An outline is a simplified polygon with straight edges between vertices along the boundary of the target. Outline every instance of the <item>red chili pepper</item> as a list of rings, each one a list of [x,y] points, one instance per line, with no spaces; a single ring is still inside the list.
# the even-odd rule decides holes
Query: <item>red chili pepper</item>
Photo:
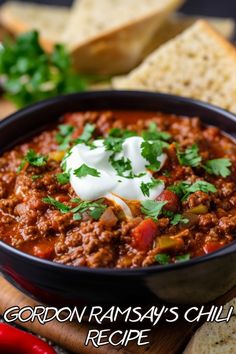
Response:
[[[133,244],[135,248],[141,251],[148,251],[151,247],[157,234],[158,228],[157,224],[151,219],[144,219],[138,226],[133,229],[132,234],[133,240]]]
[[[28,333],[8,325],[1,322],[0,327],[0,352],[6,354],[56,354],[53,348],[43,341],[32,335]]]

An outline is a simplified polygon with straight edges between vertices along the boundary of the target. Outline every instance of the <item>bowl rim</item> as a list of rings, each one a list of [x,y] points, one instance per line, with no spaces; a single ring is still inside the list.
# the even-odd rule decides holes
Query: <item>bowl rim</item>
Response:
[[[180,262],[164,265],[154,265],[146,267],[128,268],[106,268],[104,267],[94,268],[79,266],[75,266],[58,263],[54,261],[42,259],[19,250],[8,244],[0,240],[0,248],[7,252],[17,257],[40,266],[56,270],[56,269],[66,271],[76,272],[87,274],[114,276],[128,276],[137,277],[144,274],[149,275],[160,272],[172,271],[197,265],[200,263],[206,263],[217,258],[221,258],[236,252],[236,240],[214,252],[201,256],[193,258],[187,261]],[[236,124],[236,115],[217,106],[195,99],[179,96],[163,93],[157,93],[145,91],[125,90],[100,90],[98,91],[89,91],[58,96],[44,100],[26,107],[17,111],[0,121],[0,130],[5,126],[9,124],[13,121],[23,119],[24,115],[57,103],[64,100],[68,101],[78,97],[82,98],[103,98],[109,96],[119,97],[121,96],[132,97],[136,96],[145,99],[146,97],[163,99],[165,103],[170,100],[175,103],[193,105],[191,106],[201,108],[219,114],[224,118],[230,119],[232,121]]]

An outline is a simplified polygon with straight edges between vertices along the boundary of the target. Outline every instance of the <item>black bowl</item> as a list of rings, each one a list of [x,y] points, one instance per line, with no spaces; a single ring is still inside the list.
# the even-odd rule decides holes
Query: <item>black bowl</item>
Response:
[[[55,305],[85,305],[100,304],[107,305],[136,304],[166,302],[178,304],[199,304],[206,303],[224,294],[236,285],[236,241],[214,253],[182,263],[164,266],[152,266],[148,268],[128,269],[119,270],[115,269],[94,269],[66,266],[39,259],[21,252],[0,241],[0,265],[3,275],[18,288],[27,294],[45,303]],[[64,113],[79,110],[118,109],[159,111],[192,117],[200,117],[204,123],[217,126],[232,136],[236,133],[236,118],[233,114],[207,104],[183,98],[168,95],[139,92],[113,92],[105,91],[76,94],[55,98],[32,106],[16,113],[0,123],[0,148],[1,152],[13,145],[20,139],[29,135],[58,119]]]

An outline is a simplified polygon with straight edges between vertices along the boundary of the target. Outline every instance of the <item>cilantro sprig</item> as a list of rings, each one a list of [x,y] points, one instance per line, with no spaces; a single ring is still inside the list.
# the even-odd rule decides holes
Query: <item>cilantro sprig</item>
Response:
[[[1,83],[5,92],[7,97],[19,107],[25,106],[41,100],[63,94],[85,90],[87,86],[87,80],[82,76],[74,72],[69,54],[63,45],[56,45],[52,53],[46,53],[41,46],[39,42],[39,34],[35,30],[21,35],[14,41],[9,39],[4,41],[3,45],[0,50],[0,67]]]
[[[69,183],[70,179],[70,174],[66,172],[62,173],[58,174],[57,173],[56,178],[59,184],[63,185]]]
[[[145,196],[149,197],[150,195],[150,190],[160,185],[162,185],[165,183],[161,180],[152,179],[151,182],[146,183],[142,182],[140,188],[144,196]]]
[[[155,220],[157,220],[160,215],[162,211],[162,208],[168,203],[166,202],[160,202],[152,200],[141,201],[141,210],[143,214]]]
[[[149,140],[153,141],[158,140],[162,140],[166,141],[170,140],[171,136],[169,133],[158,130],[157,125],[155,122],[151,122],[148,128],[148,129],[142,132],[142,136],[144,139],[145,140]]]
[[[59,150],[63,151],[67,150],[72,139],[72,134],[74,130],[74,127],[70,125],[64,124],[58,126],[59,130],[59,131],[56,135],[56,140],[59,145]]]
[[[177,144],[176,148],[177,156],[180,164],[185,166],[196,167],[200,166],[202,159],[202,158],[199,153],[199,149],[197,145],[195,144],[194,144],[191,146],[186,148],[184,151],[180,150],[179,146]]]
[[[69,212],[71,209],[71,207],[64,204],[49,196],[44,198],[43,197],[42,201],[47,204],[49,204],[53,206],[57,209],[62,213],[64,214]]]
[[[19,172],[28,164],[37,167],[41,167],[46,165],[47,163],[48,157],[43,155],[38,154],[32,149],[30,149],[26,154],[23,159],[20,165],[17,170],[17,172]]]
[[[168,147],[168,144],[165,143],[159,140],[154,142],[144,141],[141,145],[141,153],[142,155],[150,164],[146,166],[148,169],[154,172],[159,171],[161,164],[157,159],[162,153],[164,147]]]
[[[154,257],[157,262],[161,265],[166,265],[170,263],[170,256],[168,254],[160,253],[158,254]]]
[[[100,176],[100,172],[94,168],[92,168],[85,164],[82,164],[80,167],[75,170],[74,171],[74,175],[78,177],[79,178],[86,177],[84,176],[90,175],[95,177],[99,177]]]
[[[104,200],[102,199],[99,200],[95,202],[85,201],[81,201],[80,199],[76,198],[71,200],[72,203],[78,203],[78,205],[74,207],[69,206],[56,200],[55,198],[49,196],[42,199],[42,201],[46,204],[48,204],[53,206],[62,213],[65,214],[70,212],[74,214],[73,217],[74,220],[81,220],[82,218],[82,214],[86,212],[95,220],[98,220],[101,216],[107,207],[107,205],[103,204]]]
[[[204,166],[203,166],[207,172],[208,173],[213,175],[220,176],[224,178],[229,176],[231,173],[230,167],[232,166],[232,163],[230,159],[226,158],[222,158],[218,159],[208,160]]]
[[[178,195],[182,200],[183,201],[187,199],[191,194],[197,192],[197,191],[201,191],[207,193],[216,193],[217,191],[216,187],[212,184],[208,182],[204,181],[198,181],[193,184],[187,181],[183,181],[168,187],[168,189],[172,191]]]
[[[77,144],[85,144],[91,146],[92,146],[91,140],[93,136],[93,134],[95,130],[95,125],[88,123],[87,123],[84,128],[83,132],[80,137],[76,139],[74,143]]]

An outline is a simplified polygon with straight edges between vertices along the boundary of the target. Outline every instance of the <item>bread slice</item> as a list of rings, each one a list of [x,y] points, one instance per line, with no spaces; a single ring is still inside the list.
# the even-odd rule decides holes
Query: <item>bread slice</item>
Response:
[[[191,16],[183,15],[179,13],[176,13],[169,16],[163,24],[156,32],[146,47],[143,52],[142,59],[143,59],[162,44],[172,39],[181,33],[196,22],[200,18],[196,16]],[[228,18],[203,17],[208,22],[219,32],[227,39],[232,39],[234,35],[235,31],[235,22],[232,18]]]
[[[76,0],[67,27],[63,36],[63,42],[68,44],[69,48],[73,55],[75,64],[77,69],[84,72],[104,74],[110,74],[127,72],[135,66],[140,59],[141,53],[153,35],[170,13],[183,3],[184,0],[100,0]]]
[[[194,25],[172,40],[163,45],[149,56],[139,67],[135,69],[128,75],[122,78],[114,78],[112,82],[113,89],[126,89],[145,90],[168,93],[199,99],[219,106],[228,110],[236,113],[236,48],[232,45],[217,32],[205,21],[199,20]]]
[[[236,313],[234,309],[234,314],[228,323],[224,322],[218,323],[205,323],[196,333],[193,337],[185,350],[183,354],[234,354],[236,351]],[[228,308],[233,305],[236,310],[236,298],[229,303],[224,308]]]
[[[41,35],[41,40],[44,47],[49,50],[53,47],[54,44],[60,42],[60,38],[63,31],[68,21],[69,15],[70,10],[65,7],[41,5],[21,2],[9,1],[3,5],[0,9],[0,22],[11,34],[16,35],[34,29],[39,31]]]

